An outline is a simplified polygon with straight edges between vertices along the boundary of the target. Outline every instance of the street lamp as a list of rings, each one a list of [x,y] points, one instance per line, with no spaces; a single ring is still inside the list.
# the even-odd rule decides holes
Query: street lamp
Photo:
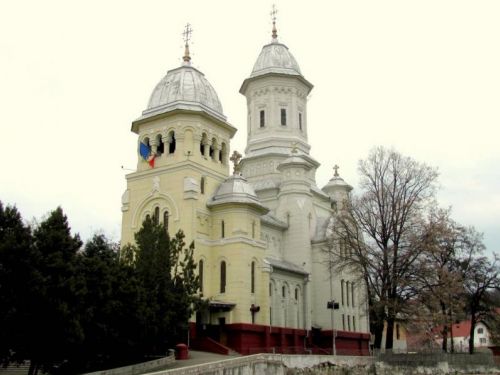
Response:
[[[331,309],[331,316],[332,336],[332,352],[335,357],[336,355],[336,346],[335,342],[336,336],[336,331],[334,331],[334,310],[338,310],[339,308],[339,303],[334,300],[332,300],[327,302],[327,309]]]

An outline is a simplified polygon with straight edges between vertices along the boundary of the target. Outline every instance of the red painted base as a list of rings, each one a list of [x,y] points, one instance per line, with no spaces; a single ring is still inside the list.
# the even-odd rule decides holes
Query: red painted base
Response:
[[[325,331],[315,330],[311,331],[280,327],[274,327],[243,323],[231,324],[216,328],[199,331],[193,322],[190,326],[190,335],[193,347],[201,345],[204,350],[210,351],[210,341],[203,338],[210,337],[225,347],[231,348],[241,354],[272,353],[301,354],[301,353],[332,354],[333,342],[332,331]],[[370,335],[366,333],[361,333],[341,331],[337,331],[335,337],[336,355],[369,355],[369,343]],[[221,348],[214,343],[213,351],[220,352]]]

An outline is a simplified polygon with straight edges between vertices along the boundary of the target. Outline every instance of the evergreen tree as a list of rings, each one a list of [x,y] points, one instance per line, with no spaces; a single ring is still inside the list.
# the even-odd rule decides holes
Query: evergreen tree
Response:
[[[85,281],[85,288],[86,292],[82,307],[83,313],[81,322],[84,334],[84,339],[75,357],[71,359],[72,368],[66,367],[65,372],[77,369],[81,372],[124,365],[142,359],[137,350],[138,337],[136,327],[138,304],[138,290],[139,284],[130,265],[120,262],[118,244],[110,242],[104,235],[96,235],[86,243],[84,250],[79,258],[79,266],[81,274]]]
[[[41,276],[36,267],[39,262],[39,258],[33,248],[30,228],[23,223],[21,215],[15,207],[4,207],[0,201],[0,333],[1,337],[0,344],[0,362],[6,365],[11,362],[21,362],[30,355],[31,348],[30,344],[32,331],[32,327],[36,312],[35,308],[41,292]]]
[[[194,243],[186,249],[182,230],[177,233],[174,238],[170,238],[164,226],[156,224],[148,217],[143,223],[142,228],[136,233],[135,264],[137,275],[142,284],[143,296],[145,303],[141,304],[143,310],[141,323],[142,339],[145,344],[144,351],[153,354],[165,354],[167,349],[183,338],[182,335],[186,334],[188,320],[193,311],[193,307],[198,298],[194,295],[199,288],[199,281],[194,272],[196,267],[193,257]]]
[[[59,206],[34,230],[34,248],[40,259],[37,266],[42,278],[43,289],[36,308],[33,331],[31,337],[30,374],[36,374],[39,368],[49,369],[54,365],[70,357],[76,346],[80,344],[83,338],[83,332],[81,324],[81,304],[85,292],[83,279],[77,271],[77,252],[82,244],[78,235],[72,236],[66,217]]]

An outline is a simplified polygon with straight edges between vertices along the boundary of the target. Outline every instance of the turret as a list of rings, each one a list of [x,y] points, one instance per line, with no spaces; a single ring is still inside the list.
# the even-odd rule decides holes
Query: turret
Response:
[[[350,191],[352,190],[352,186],[348,184],[339,176],[338,171],[339,167],[340,166],[336,165],[333,167],[334,171],[334,176],[329,181],[322,189],[330,198],[331,202],[331,206],[335,213],[338,209],[342,209],[343,206],[348,199]]]

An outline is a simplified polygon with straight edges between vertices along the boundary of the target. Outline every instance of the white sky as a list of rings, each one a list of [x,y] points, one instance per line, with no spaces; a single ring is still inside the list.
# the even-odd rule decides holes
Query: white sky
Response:
[[[121,223],[120,199],[126,185],[121,166],[136,168],[136,136],[130,132],[131,122],[141,114],[155,85],[169,69],[179,66],[183,52],[181,34],[187,21],[194,29],[191,48],[194,66],[201,70],[217,91],[228,120],[239,129],[232,143],[232,149],[244,150],[246,139],[246,100],[238,91],[241,84],[249,75],[262,46],[270,41],[271,23],[270,19],[271,1],[50,1],[7,1],[0,2],[0,200],[17,206],[26,219],[39,218],[59,205],[63,207],[74,230],[87,240],[93,232],[101,230],[119,240]],[[404,154],[439,168],[441,188],[438,199],[443,206],[453,206],[454,218],[461,223],[474,226],[485,235],[485,242],[490,251],[500,251],[500,47],[500,1],[431,0],[295,1],[278,1],[278,34],[296,58],[306,79],[315,85],[308,102],[309,141],[312,146],[311,155],[322,163],[317,175],[318,186],[324,186],[332,175],[332,166],[339,163],[341,176],[355,187],[358,182],[357,163],[375,145],[392,146]]]

